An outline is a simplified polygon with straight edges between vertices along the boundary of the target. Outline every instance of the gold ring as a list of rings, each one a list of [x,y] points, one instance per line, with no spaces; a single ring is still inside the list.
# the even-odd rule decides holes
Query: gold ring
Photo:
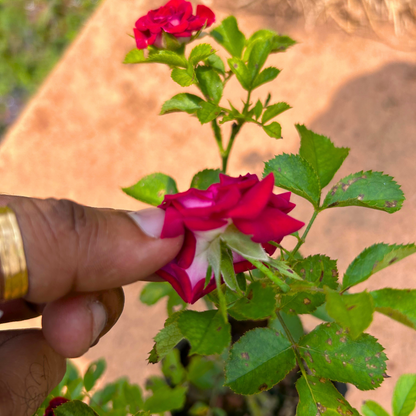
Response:
[[[20,230],[14,211],[8,207],[0,207],[0,300],[6,301],[21,298],[26,295],[28,288],[28,275],[26,262],[22,238]]]

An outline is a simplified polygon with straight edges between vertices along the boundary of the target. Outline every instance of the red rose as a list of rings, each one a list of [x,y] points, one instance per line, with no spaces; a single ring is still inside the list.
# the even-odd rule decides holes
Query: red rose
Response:
[[[144,49],[153,44],[157,47],[162,48],[162,31],[172,35],[185,41],[192,36],[193,33],[201,30],[204,26],[209,27],[215,22],[215,15],[208,7],[201,5],[197,5],[196,15],[192,15],[192,4],[184,0],[171,0],[166,4],[158,9],[149,11],[145,16],[139,18],[135,23],[134,33],[138,49]]]
[[[54,416],[54,414],[53,409],[69,401],[69,400],[63,397],[56,397],[51,400],[50,399],[49,405],[46,409],[44,415],[45,416]]]
[[[208,249],[212,241],[222,234],[230,224],[234,224],[237,229],[244,234],[250,235],[253,242],[260,243],[269,254],[273,254],[275,247],[267,243],[271,241],[280,242],[283,237],[300,229],[305,224],[287,215],[296,206],[290,201],[290,191],[279,195],[273,194],[274,178],[272,173],[260,182],[256,175],[249,174],[235,178],[220,174],[220,182],[212,185],[204,191],[191,188],[186,192],[165,196],[163,203],[158,207],[165,211],[148,211],[147,224],[162,238],[172,238],[185,233],[183,246],[178,256],[166,266],[157,271],[158,275],[171,284],[185,302],[193,303],[216,287],[214,277],[204,290],[205,279],[208,266]],[[233,251],[234,272],[241,273],[254,267],[240,255]]]

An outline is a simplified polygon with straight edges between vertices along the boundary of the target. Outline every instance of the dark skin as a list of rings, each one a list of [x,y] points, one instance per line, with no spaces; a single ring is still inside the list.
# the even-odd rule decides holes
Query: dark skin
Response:
[[[31,416],[49,393],[61,380],[65,372],[65,359],[81,356],[105,334],[116,323],[123,309],[124,298],[121,286],[141,280],[159,280],[153,273],[172,260],[178,253],[182,245],[182,236],[172,239],[157,239],[147,236],[125,212],[106,209],[98,209],[82,206],[66,200],[43,200],[10,196],[0,196],[0,206],[8,205],[14,210],[21,230],[29,275],[29,291],[23,299],[0,303],[0,309],[3,313],[0,323],[28,319],[42,314],[42,330],[20,330],[0,331],[0,415],[5,416]],[[104,314],[98,320],[91,305],[103,305]]]

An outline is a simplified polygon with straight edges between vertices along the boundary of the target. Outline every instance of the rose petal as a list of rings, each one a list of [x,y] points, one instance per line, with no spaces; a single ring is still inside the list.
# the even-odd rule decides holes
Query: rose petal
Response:
[[[290,201],[291,192],[288,192],[280,194],[277,195],[273,193],[270,199],[269,204],[275,208],[277,208],[286,213],[288,213],[293,210],[293,209],[296,205]]]
[[[261,217],[253,220],[249,220],[237,218],[234,221],[235,226],[243,233],[248,235],[252,235],[252,242],[265,243],[272,241],[280,242],[283,238],[285,236],[297,231],[306,224],[291,217],[277,209],[266,207],[262,213]]]
[[[215,21],[215,15],[211,9],[206,6],[202,5],[198,5],[196,11],[196,15],[199,19],[204,20],[204,25],[206,21],[206,27],[210,27]]]
[[[237,218],[254,219],[260,215],[268,203],[273,191],[274,183],[274,178],[273,173],[271,173],[246,192],[236,207],[228,212],[228,216],[233,219]]]
[[[177,257],[177,265],[182,268],[185,269],[189,268],[194,260],[196,248],[196,239],[194,235],[191,231],[187,230],[185,234],[184,242],[181,250]]]
[[[187,228],[193,231],[206,231],[216,229],[228,224],[228,222],[224,220],[217,219],[192,217],[190,218],[183,218],[184,223]]]
[[[179,212],[175,209],[171,207],[168,207],[165,212],[166,212],[165,219],[161,235],[161,238],[173,238],[178,236],[184,234],[185,230],[184,228],[183,219]]]

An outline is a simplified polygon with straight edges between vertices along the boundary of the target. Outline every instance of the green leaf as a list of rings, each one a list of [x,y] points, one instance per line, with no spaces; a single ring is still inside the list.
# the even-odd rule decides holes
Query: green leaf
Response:
[[[299,352],[313,373],[325,378],[341,382],[350,383],[354,384],[359,390],[368,390],[377,388],[381,383],[385,375],[387,358],[383,352],[383,348],[371,335],[363,334],[355,340],[350,337],[348,333],[335,323],[326,323],[318,326],[311,332],[301,339],[299,346]]]
[[[263,114],[262,119],[262,123],[265,123],[272,119],[278,115],[291,108],[291,106],[284,102],[280,102],[267,107],[267,108]]]
[[[237,21],[234,16],[229,16],[220,23],[222,24],[210,32],[210,36],[211,36],[221,45],[234,57],[240,58],[245,45],[245,37],[243,33],[239,30]]]
[[[167,386],[156,390],[153,395],[146,399],[144,406],[144,410],[150,411],[152,415],[155,414],[167,412],[173,410],[177,410],[182,409],[185,403],[187,388],[185,387],[176,387],[173,389]]]
[[[254,80],[251,86],[252,89],[258,88],[260,86],[264,84],[272,81],[278,76],[281,71],[278,69],[274,67],[267,67],[269,68],[265,68],[262,72],[260,72]]]
[[[239,290],[234,269],[233,261],[233,257],[231,252],[223,242],[221,242],[221,271],[224,282],[231,290]]]
[[[163,49],[159,49],[148,56],[145,62],[148,63],[160,63],[184,68],[188,68],[188,63],[185,57],[173,51]]]
[[[314,255],[301,260],[297,262],[294,269],[297,274],[303,278],[305,283],[313,283],[313,287],[322,288],[325,286],[335,289],[338,287],[337,278],[338,274],[337,267],[337,262],[324,255]],[[279,309],[289,314],[307,314],[314,311],[325,302],[325,295],[322,293],[308,292],[308,286],[297,281],[296,284],[292,284],[292,292],[284,295],[280,295],[279,304]]]
[[[222,380],[223,370],[218,362],[212,360],[205,357],[197,356],[192,356],[191,361],[188,367],[188,380],[199,389],[203,390],[212,389],[216,385],[223,385]]]
[[[405,290],[387,288],[370,292],[370,294],[373,298],[376,311],[381,313],[411,328],[416,329],[416,290],[405,289]]]
[[[348,268],[344,276],[342,287],[345,289],[356,285],[368,279],[372,275],[377,272],[416,252],[416,247],[414,244],[402,245],[390,245],[383,243],[379,243],[367,248],[355,258]]]
[[[76,400],[74,401],[67,402],[53,409],[53,413],[57,416],[98,416],[98,414],[86,404],[81,401]]]
[[[155,344],[149,356],[149,362],[154,364],[158,362],[166,356],[184,337],[178,325],[178,321],[182,312],[182,311],[175,313],[170,317],[166,320],[164,328],[154,337]]]
[[[195,354],[206,355],[221,354],[226,347],[231,343],[231,327],[229,323],[224,322],[223,318],[220,312],[215,310],[201,312],[191,311],[184,311],[181,315],[178,321],[179,328],[183,334],[189,341],[191,345],[190,355]]]
[[[273,315],[275,311],[276,304],[275,293],[274,289],[263,282],[257,282],[250,283],[247,290],[247,295],[236,302],[234,306],[228,310],[228,313],[236,319],[241,320],[257,320],[264,319]]]
[[[214,54],[212,55],[211,55],[204,61],[205,65],[209,66],[215,70],[219,73],[223,75],[225,74],[225,67],[224,63],[221,58],[218,55]]]
[[[270,137],[278,139],[282,139],[281,132],[281,126],[280,124],[276,122],[272,122],[272,123],[268,125],[264,125],[263,128],[264,130]]]
[[[288,36],[284,35],[278,35],[272,38],[273,43],[272,44],[272,52],[283,52],[287,50],[290,47],[296,44],[297,42]]]
[[[168,315],[171,316],[174,312],[174,306],[180,306],[182,310],[187,305],[180,297],[170,284],[166,282],[151,282],[147,283],[140,294],[140,301],[145,304],[150,306],[155,304],[164,297],[168,297],[167,304]]]
[[[271,51],[271,44],[269,40],[262,39],[257,41],[253,43],[248,60],[247,67],[249,73],[250,79],[250,86],[254,80],[259,73],[267,59]]]
[[[223,92],[223,84],[219,76],[215,70],[209,67],[202,66],[198,66],[195,70],[199,85],[200,88],[206,99],[215,103],[218,104],[221,99]]]
[[[175,386],[181,383],[185,379],[186,375],[186,371],[181,363],[180,358],[180,353],[178,349],[172,349],[166,356],[162,362],[162,371],[164,376]]]
[[[230,352],[229,358],[225,366],[225,385],[229,387],[238,394],[250,394],[259,393],[272,387],[284,378],[288,372],[292,370],[295,366],[295,354],[288,339],[283,335],[270,328],[258,328],[248,332],[243,336],[233,346]]]
[[[123,393],[125,402],[130,412],[136,416],[137,412],[138,412],[142,409],[143,405],[142,390],[138,385],[125,382],[123,385]]]
[[[90,364],[84,376],[84,386],[87,392],[89,392],[94,386],[97,381],[102,375],[104,372],[106,368],[106,363],[104,359],[100,359]]]
[[[380,172],[374,172],[370,171],[364,172],[363,171],[350,175],[344,178],[336,184],[326,196],[323,206],[326,208],[352,206],[359,206],[381,210],[389,213],[393,213],[400,210],[405,199],[404,195],[398,184],[391,177]]]
[[[190,187],[202,190],[206,190],[211,185],[215,183],[219,183],[220,179],[219,180],[219,175],[222,171],[219,169],[205,169],[205,170],[198,172],[193,178]]]
[[[144,55],[144,50],[135,48],[129,52],[126,56],[123,62],[125,64],[130,64],[143,63],[147,60],[146,59]]]
[[[253,107],[253,112],[255,116],[256,120],[258,120],[263,110],[263,105],[260,100],[258,100],[254,108]]]
[[[365,416],[390,416],[388,412],[381,406],[377,403],[373,401],[369,400],[366,400],[361,408],[362,414]]]
[[[399,379],[396,384],[393,396],[392,404],[394,416],[409,416],[415,407],[416,401],[416,374],[403,374]]]
[[[258,260],[266,262],[268,261],[268,257],[265,252],[261,245],[261,244],[253,242],[249,236],[242,233],[233,225],[230,225],[220,237],[222,241],[226,243],[228,247],[245,258]]]
[[[187,87],[195,83],[196,81],[196,76],[194,70],[193,72],[193,68],[189,69],[182,69],[176,68],[172,70],[171,75],[172,80],[176,82],[181,86],[183,87]]]
[[[161,204],[166,194],[174,194],[178,193],[176,182],[169,176],[162,173],[155,173],[146,176],[134,185],[130,187],[121,189],[127,194],[140,201],[156,206]]]
[[[285,324],[292,336],[295,342],[298,342],[303,335],[304,337],[304,331],[302,323],[298,315],[290,315],[285,313],[281,310],[280,315],[285,323]],[[275,330],[279,331],[283,334],[285,334],[285,330],[277,317],[269,320],[268,327]]]
[[[175,112],[185,112],[189,114],[193,114],[197,112],[197,110],[201,108],[200,104],[203,100],[203,99],[195,95],[187,93],[181,93],[176,95],[169,100],[164,103],[161,110],[160,115]]]
[[[292,278],[293,279],[302,281],[303,279],[300,277],[298,275],[291,267],[289,267],[287,263],[283,261],[277,260],[272,258],[268,260],[270,264],[271,265],[276,269],[278,270],[281,275]]]
[[[286,189],[308,200],[316,207],[319,205],[320,194],[321,190],[318,176],[315,171],[308,162],[298,155],[281,154],[265,163],[265,168],[263,176],[267,176],[270,172],[273,172],[275,180],[275,185],[281,188]]]
[[[210,102],[201,102],[201,108],[197,111],[197,115],[198,119],[201,123],[201,124],[205,124],[210,122],[216,118],[221,114],[221,108],[217,106],[217,105]]]
[[[334,146],[330,139],[324,136],[316,134],[302,125],[297,124],[296,127],[301,138],[301,142],[299,154],[306,160],[308,161],[318,174],[322,188],[326,186],[332,179],[348,155],[350,149],[346,148],[339,148]]]
[[[299,394],[299,402],[296,413],[297,416],[319,416],[323,415],[344,416],[359,416],[357,410],[352,407],[330,381],[325,379],[308,375],[306,379],[303,375],[296,383],[296,388]]]
[[[123,63],[160,63],[184,68],[188,68],[188,63],[185,57],[173,51],[162,49],[157,49],[150,53],[147,58],[144,55],[144,50],[134,49],[128,53]]]
[[[229,58],[228,61],[229,66],[232,72],[236,75],[237,79],[241,85],[246,91],[250,90],[251,84],[250,74],[248,69],[244,62],[241,59],[237,58]]]
[[[329,315],[340,325],[345,329],[348,330],[352,339],[356,339],[370,325],[373,319],[374,305],[373,300],[370,294],[366,292],[363,292],[355,294],[345,294],[341,296],[338,292],[325,288],[326,298],[326,309]]]
[[[208,58],[216,52],[212,47],[210,44],[203,43],[198,45],[193,48],[190,54],[189,58],[189,62],[194,66],[200,62],[201,61],[203,61]]]

